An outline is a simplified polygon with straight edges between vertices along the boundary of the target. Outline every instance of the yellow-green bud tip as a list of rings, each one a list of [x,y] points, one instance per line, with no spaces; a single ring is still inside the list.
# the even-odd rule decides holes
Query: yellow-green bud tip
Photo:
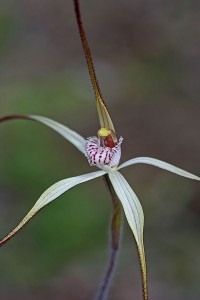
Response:
[[[110,130],[105,127],[101,128],[98,132],[98,135],[101,137],[106,137],[111,134]]]

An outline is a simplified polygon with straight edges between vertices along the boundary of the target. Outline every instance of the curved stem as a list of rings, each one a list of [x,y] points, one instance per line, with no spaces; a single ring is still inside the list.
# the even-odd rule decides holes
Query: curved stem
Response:
[[[87,40],[81,16],[80,6],[79,4],[79,0],[73,0],[75,13],[80,36],[84,52],[88,68],[89,73],[93,87],[94,91],[96,97],[99,98],[103,99],[103,98],[99,85],[96,75],[94,66],[92,58],[90,49]]]
[[[107,297],[109,288],[113,274],[115,268],[118,251],[113,249],[112,248],[111,256],[110,254],[109,264],[107,269],[103,280],[101,285],[100,289],[96,298],[96,300],[105,300]]]
[[[121,236],[122,219],[121,216],[122,216],[121,211],[121,206],[117,196],[112,186],[109,178],[108,175],[104,175],[105,182],[111,195],[112,199],[113,209],[111,223],[110,231],[111,235],[111,243],[110,248],[111,248],[109,260],[107,268],[96,299],[97,300],[105,300],[107,297],[111,281],[114,273],[118,255]]]
[[[101,91],[97,78],[92,58],[91,53],[82,21],[80,8],[79,1],[80,0],[73,0],[74,5],[74,9],[77,23],[81,40],[86,60],[90,77],[92,84],[96,100],[97,105],[97,109],[101,126],[102,127],[106,127],[110,129],[115,132],[115,130],[111,119],[105,104]]]

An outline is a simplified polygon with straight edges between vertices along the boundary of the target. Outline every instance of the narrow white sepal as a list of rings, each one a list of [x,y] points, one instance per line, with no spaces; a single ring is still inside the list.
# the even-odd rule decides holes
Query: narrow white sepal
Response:
[[[140,263],[142,275],[143,291],[143,298],[146,300],[148,299],[147,278],[146,262],[145,255],[143,238],[144,218],[143,210],[139,200],[134,192],[124,177],[117,171],[113,171],[108,173],[110,179],[114,189],[118,197],[122,204],[127,220],[132,231],[136,242]]]
[[[108,173],[110,179],[114,189],[118,197],[122,204],[127,220],[134,235],[137,244],[142,253],[143,251],[143,237],[144,217],[143,210],[139,200],[134,192],[124,177],[117,171],[113,171]]]
[[[56,183],[47,189],[40,197],[32,209],[41,209],[41,208],[60,196],[62,194],[70,189],[75,186],[79,184],[96,178],[102,176],[107,172],[104,171],[98,171],[94,172],[78,176],[65,179],[62,180]]]
[[[84,154],[85,154],[85,147],[86,139],[74,131],[63,125],[51,119],[45,117],[34,115],[27,115],[32,119],[38,121],[44,124],[53,129],[61,135],[67,140],[71,143],[77,148]]]
[[[117,168],[118,170],[131,165],[140,163],[152,165],[157,167],[171,172],[184,177],[195,180],[200,180],[200,177],[197,176],[179,168],[175,166],[160,160],[154,158],[146,157],[138,157],[129,160],[122,164]]]
[[[66,179],[64,179],[56,183],[50,187],[42,194],[33,207],[28,213],[14,230],[13,230],[1,240],[0,241],[0,246],[4,244],[4,243],[15,235],[32,217],[40,210],[49,203],[59,197],[59,196],[73,187],[79,184],[93,179],[101,176],[105,174],[107,172],[103,171],[97,171],[91,173],[78,176]]]

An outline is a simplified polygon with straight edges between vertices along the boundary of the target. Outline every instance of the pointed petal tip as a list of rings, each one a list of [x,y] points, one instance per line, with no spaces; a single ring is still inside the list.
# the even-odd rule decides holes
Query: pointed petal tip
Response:
[[[0,118],[0,123],[3,122],[11,120],[20,119],[26,119],[31,120],[31,117],[28,115],[21,115],[14,114],[10,115],[7,115]]]
[[[133,234],[135,240],[138,253],[139,257],[142,276],[143,295],[144,300],[148,300],[147,276],[145,255],[143,239],[144,214],[140,203],[136,195],[126,180],[117,170],[113,172],[108,174],[114,189],[122,204],[128,222]]]
[[[200,181],[200,177],[197,176],[193,174],[175,166],[166,162],[154,158],[148,157],[138,157],[129,160],[122,164],[118,167],[118,170],[128,166],[141,163],[151,165],[159,168],[170,172],[181,176],[190,179]]]
[[[33,213],[32,208],[29,212],[19,224],[9,233],[1,240],[0,241],[0,247],[4,246],[7,242],[13,238],[24,226],[28,223],[37,212],[39,212],[39,210],[38,210],[34,212]]]

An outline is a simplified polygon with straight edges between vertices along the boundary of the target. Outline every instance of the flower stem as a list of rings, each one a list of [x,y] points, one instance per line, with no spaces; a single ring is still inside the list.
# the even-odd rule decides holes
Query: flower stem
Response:
[[[102,282],[101,285],[100,290],[98,292],[98,296],[97,294],[96,300],[106,300],[107,298],[108,292],[110,285],[113,273],[115,268],[115,264],[117,257],[117,250],[112,249],[109,261],[109,264]]]
[[[119,202],[118,198],[112,186],[109,178],[107,174],[106,176],[105,174],[104,179],[112,198],[113,208],[111,223],[110,232],[111,230],[111,249],[108,266],[105,273],[103,280],[101,284],[100,289],[96,298],[96,300],[106,300],[108,293],[111,281],[114,273],[118,255],[121,236],[122,219],[121,216],[122,216],[121,211],[121,206]]]

